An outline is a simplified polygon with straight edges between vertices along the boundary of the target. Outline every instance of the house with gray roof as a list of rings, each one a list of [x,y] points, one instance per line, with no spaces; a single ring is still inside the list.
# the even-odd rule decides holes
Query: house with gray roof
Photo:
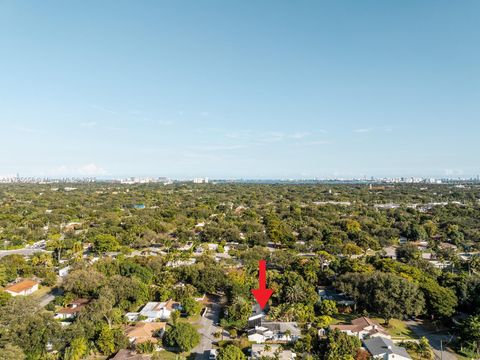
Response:
[[[375,337],[364,341],[364,346],[372,356],[374,359],[391,360],[411,360],[411,358],[405,349],[405,348],[394,345],[393,341],[387,338],[381,337]]]

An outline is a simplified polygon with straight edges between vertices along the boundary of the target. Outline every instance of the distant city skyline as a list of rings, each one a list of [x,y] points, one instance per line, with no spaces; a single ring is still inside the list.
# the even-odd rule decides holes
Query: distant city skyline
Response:
[[[228,2],[217,0],[171,2],[163,1],[99,1],[65,2],[48,0],[44,1],[0,1],[0,44],[3,55],[0,61],[0,176],[109,178],[161,176],[177,179],[204,177],[212,179],[283,179],[395,177],[475,178],[480,172],[480,94],[479,1],[426,1],[404,2],[354,1],[296,1]]]

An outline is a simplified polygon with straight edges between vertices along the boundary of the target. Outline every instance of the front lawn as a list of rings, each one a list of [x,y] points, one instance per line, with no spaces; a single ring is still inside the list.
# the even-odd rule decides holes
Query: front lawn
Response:
[[[397,319],[391,319],[388,326],[384,325],[384,319],[380,318],[372,318],[381,325],[386,328],[387,332],[391,335],[393,339],[416,339],[418,338],[412,330],[408,328],[406,323],[404,321]]]

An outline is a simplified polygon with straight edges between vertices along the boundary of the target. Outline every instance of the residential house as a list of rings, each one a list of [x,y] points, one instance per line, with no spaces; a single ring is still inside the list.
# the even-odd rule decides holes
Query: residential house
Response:
[[[458,249],[456,245],[446,242],[442,242],[439,244],[439,248],[443,250],[449,250],[456,251]]]
[[[260,326],[265,315],[261,308],[258,304],[256,304],[252,306],[252,314],[248,319],[248,328],[255,328],[256,326]]]
[[[350,307],[355,305],[355,301],[350,298],[344,294],[335,292],[335,291],[322,287],[318,289],[319,300],[321,301],[326,300],[330,300],[334,301],[338,305],[336,306],[347,308],[345,307]]]
[[[33,293],[38,290],[39,286],[39,282],[29,279],[24,279],[16,283],[6,287],[4,290],[11,295],[15,297],[20,295],[25,296],[29,295]]]
[[[148,322],[150,323],[138,322],[134,326],[130,326],[126,329],[125,333],[131,344],[138,344],[150,341],[150,342],[154,343],[158,343],[158,339],[162,337],[166,327],[166,322]]]
[[[158,320],[169,320],[172,311],[181,310],[181,306],[179,303],[172,300],[170,300],[166,302],[149,302],[138,312],[127,313],[126,316],[129,321],[136,321],[140,319],[144,322],[155,322]]]
[[[421,257],[424,261],[425,260],[429,261],[434,260],[434,254],[430,252],[423,252],[421,253]]]
[[[196,259],[194,258],[189,258],[191,259],[181,260],[180,259],[167,262],[166,266],[174,268],[182,266],[188,266],[192,265],[196,263]]]
[[[384,247],[383,250],[383,257],[388,258],[395,260],[397,259],[396,250],[397,252],[397,247],[393,246],[388,246],[390,247]]]
[[[285,343],[297,341],[301,335],[301,331],[296,322],[280,322],[262,321],[260,326],[256,326],[248,331],[248,337],[249,341],[259,343],[272,342],[276,342]]]
[[[178,248],[179,251],[186,251],[190,250],[193,246],[193,242],[189,241],[191,242],[188,242],[184,245]]]
[[[381,326],[373,320],[366,317],[361,317],[351,321],[351,324],[345,325],[330,325],[330,330],[334,330],[337,329],[349,335],[357,337],[362,340],[368,337],[372,338],[375,337],[381,337],[388,338],[392,337],[386,332],[386,329]]]
[[[451,265],[452,267],[452,263],[451,261],[443,260],[445,261],[435,260],[429,260],[429,263],[436,268],[441,269],[445,269],[450,267]]]
[[[274,358],[280,360],[294,360],[297,355],[290,350],[286,350],[282,349],[281,345],[277,344],[268,344],[270,345],[262,344],[253,344],[251,350],[251,359]]]
[[[266,328],[261,326],[255,326],[255,328],[253,329],[248,330],[248,340],[253,343],[263,344],[264,343],[272,338],[273,338],[273,332]]]
[[[56,312],[54,317],[57,319],[61,319],[63,320],[76,318],[80,312],[90,301],[89,299],[80,298],[73,301],[66,306],[67,307],[62,308]]]
[[[374,359],[391,360],[411,360],[411,358],[405,349],[405,348],[397,346],[389,339],[384,337],[374,337],[364,341],[364,346],[372,356]]]

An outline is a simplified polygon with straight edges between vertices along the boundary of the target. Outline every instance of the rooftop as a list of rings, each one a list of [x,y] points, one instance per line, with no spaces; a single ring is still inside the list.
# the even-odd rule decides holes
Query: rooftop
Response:
[[[375,337],[364,341],[365,346],[372,356],[380,356],[384,354],[392,354],[401,356],[406,358],[411,359],[407,351],[402,347],[397,346],[389,339],[381,337]]]
[[[38,285],[38,282],[29,279],[25,279],[21,281],[6,287],[6,288],[3,290],[12,292],[19,293],[26,290],[31,288],[36,285]]]

